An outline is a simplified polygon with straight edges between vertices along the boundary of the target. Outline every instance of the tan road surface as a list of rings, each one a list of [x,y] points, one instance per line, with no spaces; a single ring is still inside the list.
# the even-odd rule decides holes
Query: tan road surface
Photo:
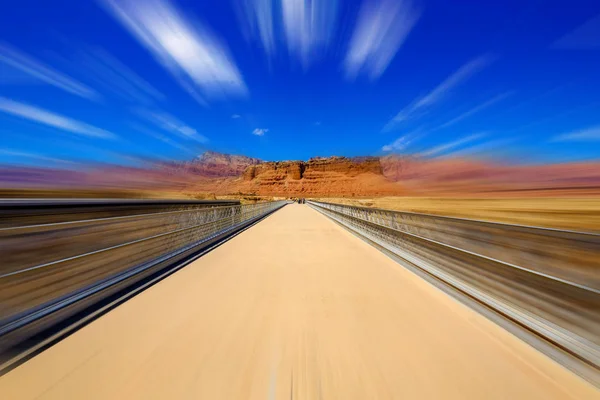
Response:
[[[315,211],[301,204],[287,207],[39,355],[0,379],[0,399],[340,399],[591,399],[600,398],[598,390],[473,311],[460,304]]]

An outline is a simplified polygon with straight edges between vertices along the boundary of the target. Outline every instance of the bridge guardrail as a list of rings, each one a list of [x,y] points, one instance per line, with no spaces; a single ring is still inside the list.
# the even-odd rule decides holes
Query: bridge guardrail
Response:
[[[68,318],[93,303],[113,294],[159,270],[207,247],[224,237],[248,225],[285,205],[285,200],[247,205],[230,203],[192,202],[166,202],[162,205],[153,203],[150,208],[139,211],[136,207],[148,207],[148,203],[132,204],[109,203],[99,210],[86,208],[85,212],[73,214],[73,207],[60,208],[47,212],[23,214],[19,209],[15,218],[15,209],[3,210],[0,206],[0,220],[7,222],[17,220],[27,222],[16,225],[9,223],[0,224],[0,356],[4,352],[60,320]]]
[[[436,216],[431,215],[351,206],[322,202],[308,201],[312,207],[448,285],[456,289],[538,335],[586,363],[597,372],[600,364],[600,235]]]

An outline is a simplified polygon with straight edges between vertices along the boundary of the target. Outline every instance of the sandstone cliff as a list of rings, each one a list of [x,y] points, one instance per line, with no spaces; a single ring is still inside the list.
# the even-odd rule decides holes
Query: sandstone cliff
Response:
[[[115,166],[72,171],[16,167],[0,169],[0,183],[4,188],[35,189],[58,188],[100,190],[106,195],[109,190],[116,191],[121,190],[184,195],[193,197],[219,195],[247,196],[332,197],[369,197],[407,195],[418,196],[565,196],[598,195],[600,191],[600,165],[597,161],[589,162],[537,165],[503,164],[486,160],[459,158],[446,158],[430,159],[413,156],[398,156],[347,158],[343,157],[313,158],[307,161],[266,162],[249,157],[207,152],[194,160],[176,163],[159,163],[134,167]]]
[[[430,159],[414,156],[399,156],[347,158],[343,157],[316,157],[306,161],[263,162],[253,158],[208,152],[192,161],[164,166],[158,170],[114,171],[103,171],[101,182],[126,180],[132,184],[135,178],[138,186],[151,186],[159,191],[169,187],[188,194],[207,193],[219,195],[243,195],[309,197],[368,197],[405,195],[422,196],[495,196],[586,195],[596,193],[600,190],[600,170],[597,163],[575,163],[540,165],[514,165],[495,163],[491,161],[462,158],[444,158]]]
[[[243,172],[241,182],[237,182],[234,186],[241,193],[254,193],[260,195],[309,196],[322,195],[359,196],[390,195],[402,193],[400,185],[392,182],[383,176],[382,168],[378,157],[364,157],[353,159],[342,157],[315,157],[306,162],[300,161],[268,162],[250,166]]]
[[[224,154],[210,151],[207,151],[191,161],[182,163],[172,164],[168,167],[178,174],[189,174],[201,177],[212,178],[239,177],[248,166],[255,165],[262,163],[260,159],[237,155]]]

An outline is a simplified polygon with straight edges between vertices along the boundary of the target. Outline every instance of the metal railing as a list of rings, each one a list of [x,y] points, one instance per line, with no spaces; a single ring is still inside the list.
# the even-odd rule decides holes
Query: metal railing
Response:
[[[214,243],[220,239],[252,223],[285,205],[284,200],[246,205],[225,205],[215,202],[191,202],[155,204],[126,204],[120,203],[96,204],[91,210],[88,203],[84,209],[74,213],[73,207],[51,208],[52,212],[25,212],[10,205],[9,210],[0,209],[0,220],[6,221],[0,231],[0,352],[37,333],[48,326],[68,317],[97,301],[133,283]],[[26,222],[18,225],[12,223],[15,219]]]
[[[481,303],[578,358],[598,370],[600,363],[600,235],[480,221],[310,201],[312,207],[430,275]]]

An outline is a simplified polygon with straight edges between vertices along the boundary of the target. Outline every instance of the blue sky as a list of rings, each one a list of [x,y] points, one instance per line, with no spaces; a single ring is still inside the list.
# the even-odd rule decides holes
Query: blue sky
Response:
[[[140,158],[189,159],[206,149],[243,154],[268,160],[305,159],[315,156],[345,155],[419,154],[426,157],[491,156],[531,163],[597,159],[600,153],[600,1],[508,0],[504,1],[300,0],[108,0],[0,1],[0,163],[70,166],[80,162],[134,163]]]

